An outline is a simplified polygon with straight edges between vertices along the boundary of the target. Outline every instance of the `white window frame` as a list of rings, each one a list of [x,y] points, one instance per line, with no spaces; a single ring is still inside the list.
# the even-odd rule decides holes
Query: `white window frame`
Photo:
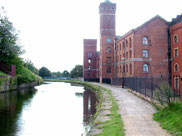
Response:
[[[149,65],[147,64],[143,64],[143,72],[149,72]]]

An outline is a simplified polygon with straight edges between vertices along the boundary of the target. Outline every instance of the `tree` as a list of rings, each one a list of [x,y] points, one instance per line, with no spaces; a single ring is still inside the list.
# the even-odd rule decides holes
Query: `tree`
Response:
[[[83,77],[83,66],[81,65],[76,65],[75,68],[74,67],[71,71],[71,78]]]
[[[22,51],[19,41],[18,43],[18,34],[12,24],[8,19],[5,14],[5,12],[3,8],[1,8],[0,17],[0,61],[1,61],[7,64],[13,64],[13,61],[15,61],[15,59],[19,59],[21,58],[17,57],[23,53],[23,49]]]
[[[62,77],[69,77],[70,75],[70,73],[66,70],[64,70],[62,74]]]
[[[52,72],[51,75],[52,77],[56,77],[57,78],[62,76],[62,73],[58,71],[59,72]]]
[[[39,69],[39,76],[41,76],[43,78],[47,77],[51,77],[51,73],[48,68],[44,67],[43,67]]]
[[[39,75],[39,71],[34,65],[31,60],[25,60],[25,62],[24,66],[37,75]]]

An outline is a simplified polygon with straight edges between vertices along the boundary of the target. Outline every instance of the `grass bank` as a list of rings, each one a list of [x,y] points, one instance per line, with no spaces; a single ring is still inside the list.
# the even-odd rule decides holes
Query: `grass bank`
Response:
[[[118,112],[119,108],[117,103],[114,97],[112,96],[111,91],[104,88],[103,88],[109,95],[112,102],[111,114],[107,115],[110,116],[111,120],[110,120],[103,122],[98,122],[101,124],[103,132],[102,133],[102,134],[97,135],[99,136],[123,136],[125,135],[124,131],[124,127],[123,122],[121,118],[121,116]]]
[[[155,120],[161,123],[161,127],[167,130],[172,134],[176,136],[182,136],[182,103],[176,102],[177,103],[173,103],[166,107],[162,109],[161,109],[156,113],[154,113],[153,118]]]
[[[86,82],[74,81],[70,80],[68,81],[64,81],[53,79],[49,79],[44,81],[58,82],[62,82],[73,83],[84,85],[86,87],[90,88],[92,90],[96,91],[99,95],[99,99],[100,99],[99,103],[97,107],[97,111],[94,117],[93,124],[97,124],[97,126],[101,127],[102,131],[102,133],[97,136],[123,136],[125,135],[124,131],[123,122],[121,118],[121,116],[118,112],[119,107],[114,97],[112,96],[111,91],[96,85],[94,85],[90,83]],[[96,122],[95,120],[100,110],[102,102],[102,91],[106,91],[110,97],[110,99],[112,102],[111,114],[106,115],[110,117],[112,119],[104,122]]]

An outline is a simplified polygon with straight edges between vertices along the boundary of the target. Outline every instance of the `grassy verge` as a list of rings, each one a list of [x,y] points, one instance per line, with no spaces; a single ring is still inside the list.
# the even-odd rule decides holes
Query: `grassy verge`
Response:
[[[166,107],[160,110],[156,113],[155,113],[153,117],[154,119],[155,120],[161,123],[161,127],[168,130],[170,133],[175,135],[176,136],[182,136],[182,103],[176,103],[178,102],[174,103],[173,103]]]
[[[104,122],[98,122],[101,124],[103,132],[102,133],[102,134],[97,135],[100,136],[123,136],[125,135],[124,131],[124,127],[123,122],[119,113],[118,112],[118,105],[115,99],[112,95],[110,90],[103,89],[109,94],[109,95],[112,102],[111,114],[107,116],[110,116],[111,118],[112,119]]]
[[[114,97],[112,96],[111,91],[96,85],[91,84],[87,82],[74,81],[70,80],[68,81],[64,81],[53,79],[49,79],[44,81],[61,82],[74,83],[81,84],[91,89],[97,91],[95,92],[99,92],[99,97],[100,101],[97,107],[97,111],[94,117],[94,119],[96,118],[100,110],[102,101],[102,95],[101,90],[107,91],[107,92],[109,95],[112,102],[111,114],[107,115],[111,117],[111,120],[110,120],[103,122],[93,122],[95,121],[91,122],[97,124],[101,124],[101,129],[103,130],[102,134],[97,135],[100,136],[123,136],[125,135],[123,126],[123,122],[119,113],[118,112],[118,105]]]

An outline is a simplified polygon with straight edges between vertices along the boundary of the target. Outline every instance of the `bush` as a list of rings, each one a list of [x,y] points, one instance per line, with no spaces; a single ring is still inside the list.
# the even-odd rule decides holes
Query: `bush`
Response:
[[[18,83],[19,85],[23,83],[29,83],[37,80],[36,75],[34,74],[26,68],[23,67],[22,71],[20,72],[22,73],[17,76]]]
[[[162,82],[160,85],[159,89],[157,89],[154,91],[154,95],[158,98],[157,99],[160,103],[162,105],[164,104],[164,100],[165,102],[166,100],[168,105],[171,104],[171,99],[173,95],[173,91],[170,85],[168,85],[170,84],[166,82]]]

